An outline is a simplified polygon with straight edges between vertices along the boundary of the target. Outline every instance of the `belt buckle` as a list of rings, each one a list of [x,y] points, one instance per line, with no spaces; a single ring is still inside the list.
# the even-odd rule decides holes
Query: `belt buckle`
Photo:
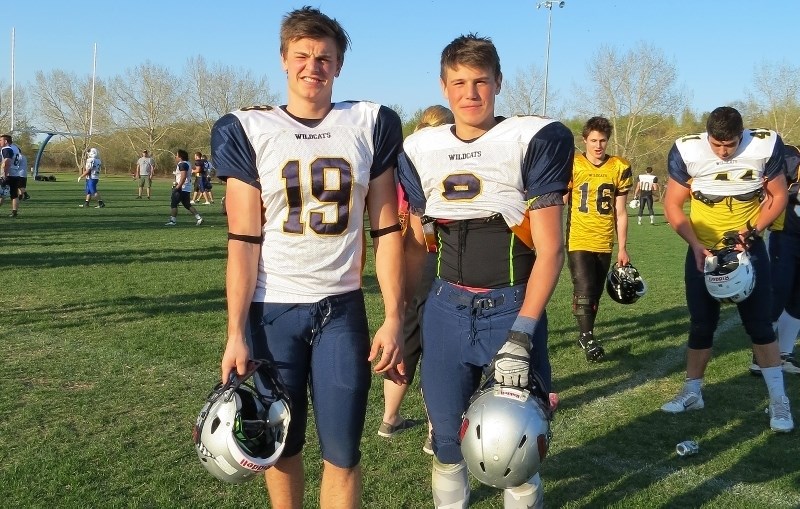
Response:
[[[495,299],[488,297],[483,297],[485,298],[476,299],[474,303],[473,307],[485,310],[495,308]]]

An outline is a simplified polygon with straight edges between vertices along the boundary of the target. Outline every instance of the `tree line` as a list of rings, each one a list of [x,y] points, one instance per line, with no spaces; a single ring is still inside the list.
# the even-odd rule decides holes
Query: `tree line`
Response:
[[[32,164],[37,145],[31,130],[80,134],[52,139],[44,153],[43,167],[63,170],[80,167],[87,147],[99,147],[107,173],[130,173],[141,150],[148,148],[156,159],[159,175],[171,174],[174,168],[174,149],[210,152],[209,129],[219,117],[241,107],[259,104],[277,104],[278,96],[271,88],[266,77],[220,63],[210,64],[201,56],[191,57],[180,71],[147,61],[118,75],[95,83],[93,119],[91,115],[91,76],[81,76],[58,69],[36,72],[34,83],[15,90],[16,122],[15,139]],[[601,46],[589,60],[579,83],[574,83],[567,97],[562,91],[548,89],[548,116],[561,119],[575,134],[577,148],[582,148],[580,130],[586,119],[597,114],[609,118],[615,127],[607,152],[630,159],[636,175],[651,165],[658,176],[666,181],[666,155],[673,141],[684,134],[703,131],[707,112],[693,112],[689,107],[690,90],[678,82],[678,66],[658,48],[642,43],[624,52],[612,46]],[[741,110],[747,126],[778,130],[786,143],[800,144],[800,69],[785,63],[765,62],[755,69],[741,100],[729,105]],[[496,111],[504,115],[533,115],[542,113],[544,76],[538,65],[528,65],[511,76],[505,76]],[[7,132],[10,127],[10,85],[0,82],[0,130]],[[405,134],[412,132],[423,109],[406,114],[402,105],[389,105],[401,115]],[[91,121],[92,135],[88,136]]]

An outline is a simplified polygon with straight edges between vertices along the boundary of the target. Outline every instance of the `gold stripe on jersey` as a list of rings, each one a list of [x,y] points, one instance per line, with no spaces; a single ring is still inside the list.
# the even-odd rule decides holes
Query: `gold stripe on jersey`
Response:
[[[755,225],[760,211],[760,203],[758,198],[743,202],[731,197],[712,205],[707,205],[692,197],[690,204],[691,208],[689,217],[694,231],[699,241],[707,248],[721,248],[720,242],[724,233],[730,231],[740,231],[746,224]]]
[[[610,155],[602,165],[596,166],[587,160],[584,154],[576,154],[574,158],[573,179],[570,185],[571,196],[569,208],[568,251],[577,251],[582,250],[603,253],[611,253],[614,243],[615,219],[614,208],[616,196],[627,193],[633,185],[632,171],[629,162],[623,158]]]

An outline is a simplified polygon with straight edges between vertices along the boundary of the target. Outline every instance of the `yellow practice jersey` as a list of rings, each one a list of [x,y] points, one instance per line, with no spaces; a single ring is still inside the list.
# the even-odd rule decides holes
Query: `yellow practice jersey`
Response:
[[[596,166],[587,160],[584,154],[576,154],[574,158],[573,176],[570,188],[570,198],[567,231],[567,251],[587,251],[605,253],[610,253],[614,244],[615,226],[615,201],[617,196],[626,194],[633,185],[632,172],[630,163],[621,157],[609,156],[602,165]]]
[[[740,144],[733,156],[723,161],[711,150],[707,133],[686,136],[677,140],[673,146],[668,157],[668,168],[671,179],[691,190],[692,195],[689,219],[695,234],[700,242],[708,249],[719,248],[725,232],[742,230],[748,225],[755,226],[760,210],[760,195],[765,180],[770,180],[785,173],[784,144],[776,132],[763,129],[745,129]]]

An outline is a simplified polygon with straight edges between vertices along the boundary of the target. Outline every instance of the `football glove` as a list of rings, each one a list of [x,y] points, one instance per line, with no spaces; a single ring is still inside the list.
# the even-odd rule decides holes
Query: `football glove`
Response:
[[[520,387],[525,387],[528,385],[529,373],[529,363],[531,347],[531,336],[520,331],[510,330],[508,334],[506,343],[503,345],[495,356],[492,363],[494,368],[495,378],[496,382],[505,385]]]

